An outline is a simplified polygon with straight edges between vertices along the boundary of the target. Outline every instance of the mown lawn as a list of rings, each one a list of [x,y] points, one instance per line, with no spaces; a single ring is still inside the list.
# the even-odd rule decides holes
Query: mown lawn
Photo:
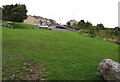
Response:
[[[27,24],[15,22],[14,22],[11,24],[15,27],[17,28],[15,29],[29,29],[38,28],[38,26]]]
[[[55,31],[39,29],[12,29],[3,27],[3,61],[2,59],[3,67],[3,79],[27,79],[23,77],[17,77],[13,78],[12,76],[18,74],[16,73],[21,72],[18,70],[24,70],[23,66],[26,61],[34,61],[34,65],[32,66],[44,66],[45,70],[44,74],[39,77],[43,77],[48,79],[46,80],[102,80],[99,73],[97,69],[99,63],[104,59],[109,58],[115,61],[118,61],[118,45],[110,42],[99,39],[88,37],[84,35],[80,34],[76,32],[71,32]]]
[[[17,22],[5,21],[0,20],[0,22],[5,23],[7,24],[5,25],[10,25],[14,27],[16,28],[14,29],[31,29],[38,28],[38,26],[34,25],[26,24]]]

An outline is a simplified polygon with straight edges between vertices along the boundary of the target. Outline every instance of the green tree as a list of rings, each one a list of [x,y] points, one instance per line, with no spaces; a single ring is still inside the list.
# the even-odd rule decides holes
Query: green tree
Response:
[[[88,22],[90,21],[84,22],[86,21],[82,20],[78,22],[79,27],[82,29],[87,29],[92,26],[92,23]]]
[[[90,26],[89,29],[89,33],[91,36],[92,37],[96,36],[96,26]]]
[[[99,24],[97,24],[97,30],[104,30],[105,28],[103,24],[101,23]]]
[[[3,14],[2,12],[3,16],[3,20],[11,21],[18,22],[23,22],[23,20],[27,18],[27,14],[26,16],[27,12],[26,5],[22,4],[18,4],[12,5],[14,4],[10,5],[3,5],[3,6],[2,10],[3,8]]]
[[[119,27],[115,27],[114,30],[116,36],[120,35],[120,28]]]
[[[80,20],[78,23],[79,27],[79,29],[84,29],[85,27],[85,21],[84,20]]]
[[[87,21],[84,26],[85,26],[85,29],[89,29],[92,25],[92,23],[91,23],[88,21]]]

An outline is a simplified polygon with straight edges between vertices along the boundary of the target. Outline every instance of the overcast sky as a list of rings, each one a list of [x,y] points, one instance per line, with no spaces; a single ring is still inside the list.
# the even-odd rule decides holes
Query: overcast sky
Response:
[[[98,23],[103,23],[105,27],[113,28],[114,27],[118,26],[118,4],[119,0],[1,0],[0,2],[0,6],[8,4],[13,4],[18,3],[25,4],[27,7],[28,13],[26,14],[30,15],[43,16],[41,17],[50,18],[55,20],[59,23],[66,24],[66,22],[74,18],[74,19],[78,21],[82,20],[89,21],[94,25],[96,25]],[[60,18],[60,22],[59,20]]]

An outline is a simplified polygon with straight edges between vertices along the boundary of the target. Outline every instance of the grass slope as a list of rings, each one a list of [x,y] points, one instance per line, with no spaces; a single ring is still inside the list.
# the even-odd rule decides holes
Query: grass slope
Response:
[[[37,28],[38,26],[27,24],[15,22],[12,24],[15,28],[16,26],[16,29],[28,29]]]
[[[38,26],[27,24],[15,22],[7,21],[1,21],[0,19],[0,22],[6,23],[6,25],[11,25],[15,27],[17,29],[29,29],[38,28]]]
[[[11,79],[11,77],[12,75],[17,73],[19,68],[20,69],[21,69],[24,63],[24,61],[32,60],[36,63],[36,67],[37,65],[41,65],[44,66],[47,72],[46,73],[44,76],[45,77],[49,80],[101,80],[101,78],[99,73],[97,70],[98,65],[103,59],[108,58],[115,60],[113,61],[118,61],[118,45],[110,42],[94,38],[91,38],[80,34],[75,32],[70,32],[54,31],[38,29],[26,29],[28,30],[20,29],[15,29],[3,28],[3,79]],[[23,78],[16,78],[19,79],[25,79]]]

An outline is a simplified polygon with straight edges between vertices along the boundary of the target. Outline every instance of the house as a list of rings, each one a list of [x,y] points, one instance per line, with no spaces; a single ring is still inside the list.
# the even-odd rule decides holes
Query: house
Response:
[[[47,26],[45,25],[50,26],[52,26],[53,24],[53,26],[58,24],[55,22],[57,21],[50,19],[44,18],[40,16],[34,16],[28,15],[27,19],[24,20],[25,25],[26,24],[29,24],[41,26]]]
[[[79,23],[75,20],[71,20],[67,22],[67,25],[77,25]]]

